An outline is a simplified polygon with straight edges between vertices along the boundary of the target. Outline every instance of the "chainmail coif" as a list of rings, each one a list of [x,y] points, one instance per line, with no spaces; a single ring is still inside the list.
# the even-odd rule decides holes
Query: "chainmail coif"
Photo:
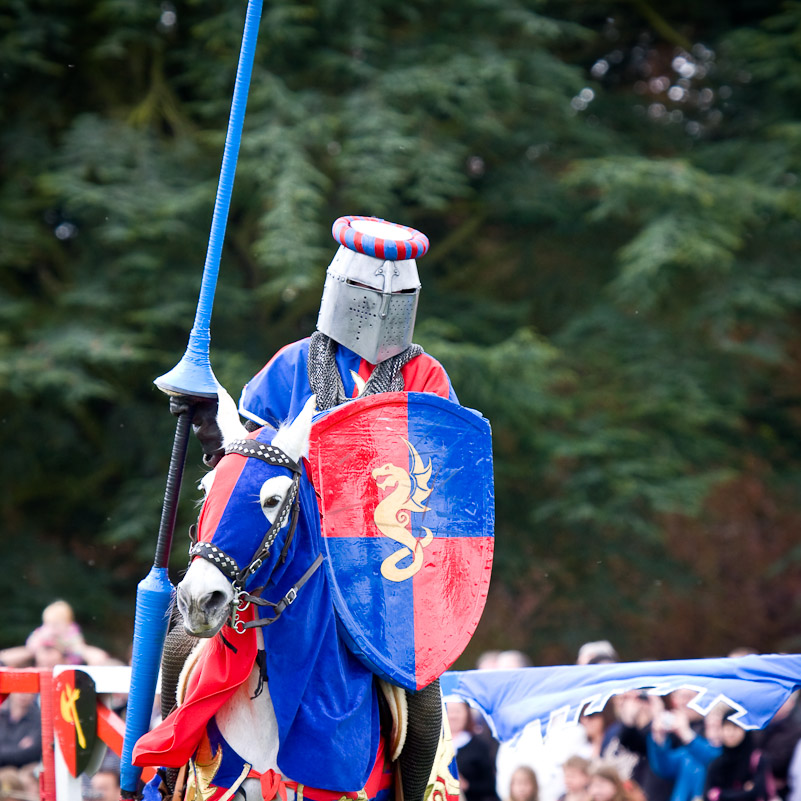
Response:
[[[319,410],[326,410],[350,400],[345,394],[342,380],[335,361],[337,343],[322,332],[316,331],[310,338],[308,366],[308,376],[310,385],[316,396],[316,405]],[[413,343],[401,353],[381,362],[376,366],[359,397],[386,392],[404,391],[401,369],[412,359],[423,353],[422,347]]]

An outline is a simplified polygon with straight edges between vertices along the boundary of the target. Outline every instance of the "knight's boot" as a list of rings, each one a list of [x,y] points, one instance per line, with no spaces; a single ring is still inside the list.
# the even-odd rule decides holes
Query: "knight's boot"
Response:
[[[439,678],[418,692],[406,691],[408,713],[405,745],[398,759],[401,775],[401,784],[403,792],[403,801],[423,801],[424,796],[436,757],[442,725],[442,701]]]

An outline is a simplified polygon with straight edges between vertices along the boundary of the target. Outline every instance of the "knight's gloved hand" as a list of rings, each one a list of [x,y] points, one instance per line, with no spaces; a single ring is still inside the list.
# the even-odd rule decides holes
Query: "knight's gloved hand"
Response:
[[[170,395],[169,401],[171,413],[177,416],[193,409],[191,421],[194,433],[201,445],[204,454],[203,461],[208,467],[215,467],[224,454],[222,434],[216,422],[218,403],[216,398],[204,398],[182,395]]]

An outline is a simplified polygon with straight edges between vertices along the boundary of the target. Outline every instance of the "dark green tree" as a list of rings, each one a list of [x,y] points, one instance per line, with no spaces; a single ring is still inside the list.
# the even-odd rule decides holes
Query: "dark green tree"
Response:
[[[744,641],[763,649],[789,649],[795,643],[795,587],[801,562],[796,545],[798,447],[799,159],[797,35],[801,20],[798,4],[585,2],[486,0],[398,3],[279,0],[265,6],[212,327],[212,363],[233,395],[278,347],[313,330],[325,266],[334,251],[329,225],[339,214],[368,213],[416,226],[431,237],[432,250],[420,263],[424,286],[416,338],[447,367],[463,403],[479,409],[493,422],[497,497],[497,557],[488,610],[465,661],[486,647],[523,647],[539,662],[571,660],[582,640],[610,637],[628,658],[718,654]],[[133,616],[133,590],[151,560],[174,422],[152,381],[180,359],[194,314],[246,4],[120,0],[9,1],[0,10],[3,103],[0,109],[0,416],[5,436],[0,517],[8,546],[0,644],[14,645],[34,626],[47,595],[68,597],[94,641],[123,652],[128,634],[116,621]],[[191,484],[202,472],[192,444],[180,526],[194,517]],[[739,628],[729,624],[733,597],[747,611]],[[179,535],[174,554],[176,577],[185,556]]]

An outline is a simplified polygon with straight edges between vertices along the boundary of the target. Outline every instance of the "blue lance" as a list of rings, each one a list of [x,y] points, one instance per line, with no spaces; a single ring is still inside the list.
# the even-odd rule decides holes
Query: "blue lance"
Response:
[[[132,765],[133,750],[137,740],[149,730],[160,663],[174,590],[168,575],[168,566],[193,412],[191,407],[178,416],[168,473],[153,567],[137,588],[132,657],[132,677],[127,709],[120,774],[121,795],[125,798],[136,798],[142,770]],[[240,143],[262,9],[262,0],[249,0],[247,10],[221,169],[195,319],[184,356],[174,368],[153,382],[168,395],[182,395],[200,399],[217,397],[217,382],[210,365],[210,322]]]

